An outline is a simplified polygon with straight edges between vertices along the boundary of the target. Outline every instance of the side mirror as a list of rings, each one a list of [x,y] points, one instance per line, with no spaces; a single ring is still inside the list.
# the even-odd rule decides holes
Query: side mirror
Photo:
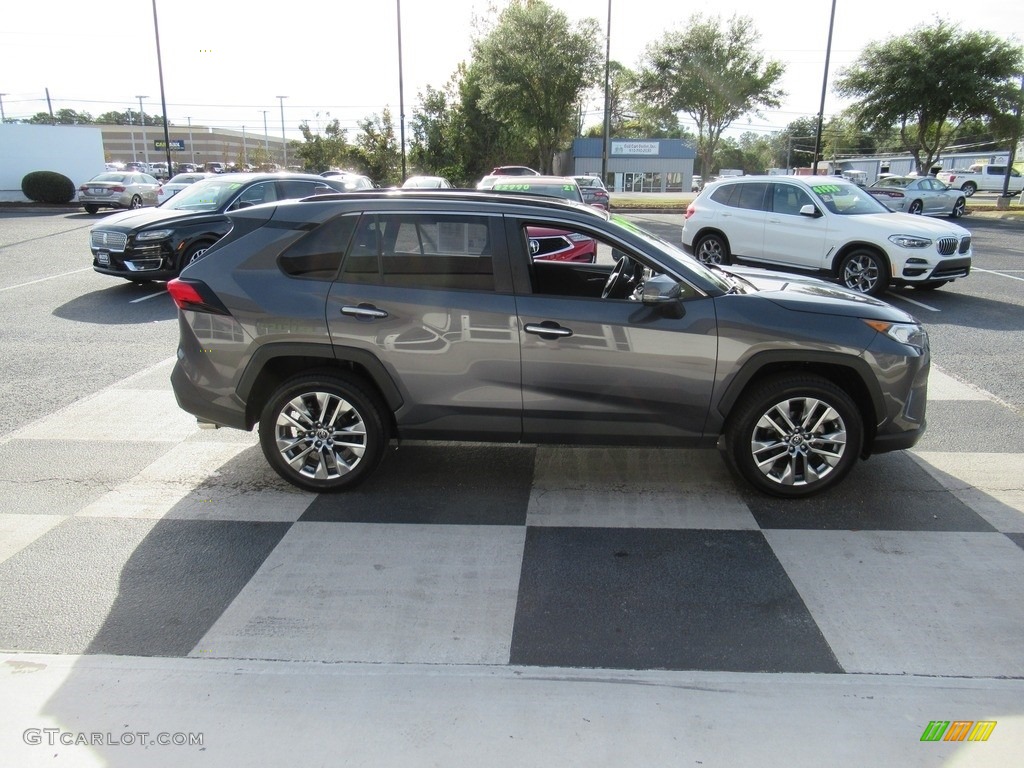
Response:
[[[817,208],[817,207],[811,204],[806,204],[801,207],[799,213],[804,216],[815,218],[819,217],[823,214]]]
[[[642,296],[642,302],[646,305],[655,305],[671,303],[679,300],[682,292],[682,285],[667,275],[657,275],[645,281]]]

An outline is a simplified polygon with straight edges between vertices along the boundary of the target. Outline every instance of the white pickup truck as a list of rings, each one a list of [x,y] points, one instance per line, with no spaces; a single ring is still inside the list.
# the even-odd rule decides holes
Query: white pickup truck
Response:
[[[938,180],[962,191],[966,197],[971,197],[976,191],[995,192],[1002,193],[1006,169],[1006,165],[982,164],[975,164],[965,170],[959,169],[939,172],[936,176]],[[1012,168],[1010,172],[1009,194],[1019,194],[1024,186],[1021,173]]]

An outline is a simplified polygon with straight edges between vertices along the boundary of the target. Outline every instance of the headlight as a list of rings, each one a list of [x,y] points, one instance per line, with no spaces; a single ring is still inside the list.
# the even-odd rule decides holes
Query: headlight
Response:
[[[928,348],[928,338],[927,333],[921,325],[906,323],[893,323],[882,321],[865,319],[864,322],[879,332],[884,334],[898,342],[922,350]]]
[[[924,248],[929,247],[932,243],[931,239],[909,235],[901,234],[893,235],[888,238],[891,242],[900,247],[905,248]]]
[[[137,242],[141,242],[165,239],[171,236],[173,233],[173,229],[162,229],[158,230],[152,230],[141,232],[135,238]]]

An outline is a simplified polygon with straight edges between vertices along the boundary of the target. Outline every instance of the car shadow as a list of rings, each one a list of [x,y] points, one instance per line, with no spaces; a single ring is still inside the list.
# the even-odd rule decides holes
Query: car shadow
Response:
[[[138,284],[121,281],[110,287],[80,295],[54,309],[53,314],[61,319],[105,325],[142,324],[175,319],[177,310],[166,290],[166,284],[162,282]]]

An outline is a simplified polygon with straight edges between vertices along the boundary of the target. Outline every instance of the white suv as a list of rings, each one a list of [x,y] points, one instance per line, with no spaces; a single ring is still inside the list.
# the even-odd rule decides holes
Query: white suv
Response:
[[[687,209],[682,234],[682,248],[706,264],[728,264],[734,261],[827,274],[852,290],[876,296],[892,285],[907,285],[930,290],[969,274],[972,261],[971,232],[956,224],[890,211],[861,188],[839,177],[750,176],[709,183]]]

